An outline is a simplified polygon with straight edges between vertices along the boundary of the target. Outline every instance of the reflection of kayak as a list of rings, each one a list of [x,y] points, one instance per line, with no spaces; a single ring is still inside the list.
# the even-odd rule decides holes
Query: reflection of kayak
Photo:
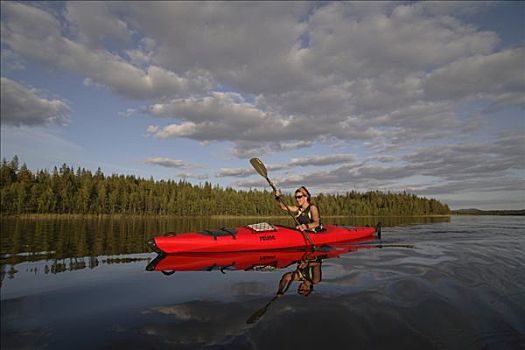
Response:
[[[281,249],[307,246],[309,243],[301,232],[292,228],[264,223],[235,228],[224,228],[213,231],[209,230],[166,236],[156,237],[147,242],[151,249],[157,252],[166,254],[186,252],[228,252],[251,251]],[[380,232],[380,227],[350,227],[325,225],[325,230],[318,233],[308,233],[313,243],[317,246],[356,239],[366,238]]]
[[[223,272],[225,270],[254,270],[265,271],[285,268],[293,264],[303,260],[313,261],[313,260],[333,258],[346,253],[354,251],[360,248],[370,248],[370,246],[356,244],[369,239],[365,238],[360,240],[353,240],[348,243],[325,247],[329,248],[313,251],[297,249],[258,251],[215,253],[181,253],[165,255],[163,254],[157,256],[145,269],[149,271],[161,271],[166,274],[170,274],[175,271],[206,271],[219,270]]]

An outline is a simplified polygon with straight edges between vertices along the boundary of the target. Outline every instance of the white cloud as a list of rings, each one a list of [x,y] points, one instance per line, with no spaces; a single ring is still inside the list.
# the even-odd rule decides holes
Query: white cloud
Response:
[[[496,103],[525,104],[525,47],[521,46],[488,55],[477,55],[457,60],[430,73],[424,84],[425,94],[431,99],[485,98]]]
[[[466,95],[471,94],[453,79],[456,69],[475,79],[490,62],[470,71],[460,68],[478,57],[513,56],[494,66],[495,71],[512,60],[514,69],[507,69],[506,78],[516,71],[518,55],[492,53],[499,38],[494,33],[480,31],[452,16],[459,4],[451,4],[439,9],[431,5],[391,3],[387,4],[329,3],[317,7],[308,3],[289,3],[278,6],[264,3],[251,4],[237,3],[168,3],[67,4],[65,17],[77,32],[77,42],[66,37],[57,18],[49,12],[21,3],[2,4],[6,19],[2,23],[2,39],[13,52],[83,75],[92,86],[102,85],[121,95],[137,99],[157,99],[147,111],[152,115],[175,119],[174,124],[150,127],[158,138],[185,137],[201,141],[233,141],[235,156],[244,157],[260,152],[278,152],[333,138],[341,140],[355,139],[377,144],[377,138],[391,137],[385,144],[398,144],[409,133],[420,135],[418,139],[443,137],[445,129],[458,126],[453,103],[445,101],[438,104],[425,99],[457,99],[451,91]],[[495,102],[520,100],[519,78],[506,79],[506,83],[499,88],[492,86]],[[106,49],[105,39],[118,40],[127,45],[132,31],[140,41],[126,51],[123,57]],[[211,90],[222,85],[230,86],[240,92],[223,93]],[[26,22],[32,23],[31,32],[19,24]],[[477,4],[471,3],[468,8],[475,12]],[[94,22],[86,20],[92,15],[97,18]]]
[[[279,117],[275,117],[257,108],[243,99],[241,95],[234,93],[221,93],[217,92],[210,96],[199,98],[177,99],[165,104],[156,104],[149,107],[148,111],[152,116],[175,117],[183,121],[182,123],[169,125],[161,128],[157,127],[150,128],[149,131],[159,138],[176,137],[187,137],[202,141],[225,141],[229,140],[240,141],[250,141],[260,139],[266,140],[279,139],[279,137],[272,137],[272,133],[279,134],[286,125],[286,121]]]
[[[489,178],[497,184],[501,184],[512,169],[525,171],[525,140],[521,132],[509,132],[501,134],[494,142],[486,143],[458,144],[423,148],[403,158],[412,164],[411,168],[420,174],[425,175],[437,176],[447,181],[465,180],[483,178]]]
[[[292,158],[287,164],[269,164],[266,168],[270,171],[275,171],[293,168],[295,167],[320,166],[336,165],[354,163],[356,159],[355,155],[349,154],[334,154],[332,155],[315,155],[298,158]],[[225,177],[229,176],[238,177],[247,177],[255,174],[253,168],[222,168],[217,174],[218,177]]]
[[[401,69],[408,71],[429,69],[473,54],[490,53],[497,42],[497,37],[494,33],[477,31],[474,27],[466,25],[450,16],[427,16],[418,6],[398,4],[390,14],[386,12],[376,12],[365,14],[357,18],[352,15],[352,4],[338,2],[322,7],[311,16],[308,27],[310,43],[304,58],[306,66],[312,66],[327,73],[337,72],[348,78],[359,76],[374,76],[386,70]]]
[[[129,108],[125,110],[127,111],[122,111],[117,114],[124,117],[130,117],[138,112],[136,109],[132,108]]]
[[[153,157],[145,160],[145,163],[148,164],[156,165],[171,168],[185,168],[189,166],[188,164],[181,160],[174,159],[162,157]]]
[[[212,83],[209,76],[196,71],[187,71],[183,76],[153,64],[144,69],[138,68],[127,62],[123,58],[104,49],[94,49],[81,43],[72,40],[62,35],[60,23],[53,15],[40,9],[25,4],[8,2],[2,4],[6,19],[2,24],[2,41],[9,45],[10,49],[19,54],[44,63],[53,67],[68,70],[85,76],[93,82],[104,85],[116,93],[124,96],[139,99],[157,98],[208,89]]]
[[[216,174],[217,177],[245,177],[249,176],[254,175],[254,170],[250,168],[221,168]]]
[[[495,1],[448,1],[444,2],[434,1],[424,1],[414,4],[421,12],[432,16],[434,15],[445,16],[447,15],[452,16],[456,16],[460,15],[465,16],[470,16],[479,13],[490,11],[491,7],[495,6]]]
[[[25,66],[22,60],[17,54],[10,50],[6,49],[2,49],[0,55],[1,53],[1,58],[2,72],[7,71],[14,71],[21,70],[25,69]]]
[[[290,49],[295,45],[305,26],[298,18],[306,14],[311,4],[290,2],[277,5],[268,3],[210,2],[203,3],[191,2],[164,2],[148,3],[132,2],[112,5],[127,14],[128,21],[144,35],[155,39],[158,48],[152,58],[157,64],[177,72],[188,71],[196,68],[208,70],[219,80],[252,92],[274,91],[276,86],[292,86],[300,80],[303,73],[294,69],[294,62],[290,60]]]
[[[211,121],[215,120],[223,122],[244,123],[248,126],[253,126],[265,118],[264,112],[259,110],[252,105],[244,101],[243,97],[239,94],[235,93],[230,93],[214,92],[212,96],[208,96],[199,98],[175,99],[168,103],[164,104],[155,104],[149,107],[149,111],[152,115],[160,117],[175,117],[186,120],[198,122]]]
[[[1,82],[1,120],[2,124],[19,126],[24,125],[38,125],[54,123],[57,124],[63,124],[67,123],[69,119],[70,109],[66,102],[56,99],[47,99],[43,97],[34,89],[28,88],[12,80],[2,77]]]
[[[290,160],[290,165],[295,166],[323,166],[336,164],[343,163],[352,163],[356,161],[355,155],[351,154],[334,154],[330,155],[317,156],[319,155],[308,156],[301,158],[294,158]]]
[[[270,143],[266,143],[247,141],[237,141],[233,149],[232,154],[237,157],[246,159],[248,158],[260,156],[264,154],[269,154],[279,152],[285,152],[287,151],[310,147],[315,144],[315,142],[320,140],[310,140],[308,141],[293,141],[291,142],[281,141]]]
[[[67,3],[62,13],[43,3],[2,2],[2,67],[6,68],[4,57],[18,57],[25,65],[34,60],[55,70],[77,73],[89,88],[106,87],[108,91],[131,99],[146,100],[147,107],[128,109],[151,118],[147,132],[157,138],[189,138],[203,143],[222,142],[232,146],[232,155],[242,158],[292,151],[296,154],[318,153],[316,145],[340,147],[329,157],[298,157],[274,171],[287,170],[286,166],[318,166],[317,170],[305,175],[283,176],[280,181],[291,186],[307,181],[337,190],[357,186],[391,188],[416,177],[424,179],[413,189],[419,191],[458,191],[462,182],[473,191],[502,177],[502,189],[521,184],[512,172],[522,168],[524,148],[516,135],[523,134],[523,123],[519,123],[525,99],[525,53],[523,45],[500,48],[507,41],[474,21],[479,12],[507,4],[498,2],[325,2],[250,3],[236,2],[152,2]],[[46,99],[32,89],[24,88],[52,111],[60,100]],[[244,176],[249,173],[241,169],[220,169],[216,176]],[[494,130],[505,130],[516,128],[518,133],[496,136]],[[501,113],[507,120],[496,126],[492,119]],[[48,116],[25,123],[51,121]],[[366,146],[366,159],[356,156]]]
[[[185,137],[204,142],[211,141],[231,141],[236,143],[235,154],[240,157],[249,157],[261,152],[267,153],[311,146],[314,141],[322,141],[331,136],[342,138],[366,139],[376,137],[379,133],[372,128],[362,125],[358,126],[358,121],[348,117],[334,123],[321,122],[316,118],[308,116],[284,116],[245,101],[242,95],[235,93],[223,93],[215,92],[210,96],[198,98],[176,99],[170,102],[151,105],[147,111],[152,115],[162,117],[172,117],[182,121],[162,127],[153,125],[148,128],[148,132],[158,138]]]
[[[47,12],[36,7],[26,5],[22,3],[14,2],[2,2],[1,5],[4,17],[2,23],[2,40],[8,32],[20,39],[23,37],[28,40],[34,40],[51,39],[61,36],[59,20]]]
[[[66,3],[65,16],[75,30],[78,37],[81,42],[85,43],[89,46],[103,46],[105,40],[111,40],[112,44],[122,45],[131,43],[131,34],[126,22],[119,19],[111,13],[108,4],[110,3],[102,2],[77,2],[73,1]]]
[[[206,174],[200,174],[184,172],[180,172],[182,173],[177,173],[176,176],[184,179],[188,179],[205,180],[209,179],[209,176]]]
[[[365,189],[380,189],[397,191],[403,189],[423,195],[435,195],[503,191],[508,193],[525,192],[525,180],[522,175],[525,170],[525,140],[520,132],[503,132],[492,143],[457,143],[449,145],[439,145],[420,148],[398,159],[386,158],[395,161],[379,165],[370,163],[366,160],[355,160],[348,155],[350,163],[340,165],[332,169],[323,169],[306,173],[276,176],[273,180],[281,186],[289,188],[306,184],[310,187],[328,189],[341,192],[347,191],[355,187]],[[248,179],[235,182],[238,186],[244,187],[265,186],[264,182],[259,179]],[[310,163],[307,157],[301,161],[294,161],[295,165]],[[336,164],[339,157],[335,155],[331,164]],[[375,160],[376,156],[369,159]]]
[[[381,144],[385,147],[404,147],[421,141],[449,137],[467,125],[457,115],[458,96],[451,93],[447,98],[436,101],[437,93],[433,93],[433,81],[437,81],[440,70],[478,56],[491,57],[499,40],[494,32],[481,31],[453,16],[460,4],[451,4],[441,9],[429,5],[392,3],[367,6],[356,3],[329,3],[318,8],[286,7],[281,14],[271,17],[272,7],[261,4],[257,18],[251,18],[252,10],[243,7],[210,5],[204,10],[188,4],[158,6],[146,9],[140,4],[129,10],[131,21],[162,47],[151,56],[154,62],[176,69],[205,68],[217,81],[234,87],[243,93],[210,93],[206,96],[182,98],[150,106],[149,111],[152,115],[174,118],[176,122],[163,126],[156,125],[149,130],[158,138],[185,137],[203,142],[216,141],[234,142],[233,155],[242,158],[282,151],[328,141],[362,140],[376,149]],[[291,29],[280,34],[285,37],[273,45],[269,39],[273,32],[255,32],[246,27],[242,34],[234,35],[247,23],[240,13],[248,15],[252,27],[265,26]],[[168,32],[163,24],[168,14],[186,24],[187,31]],[[502,87],[496,101],[516,101],[518,94],[510,95],[507,87]],[[259,44],[268,43],[265,52],[255,57],[251,54],[259,49],[244,41],[248,37]],[[470,3],[468,13],[474,13],[487,7]],[[232,57],[222,55],[220,49],[232,45]],[[436,83],[446,91],[448,84]],[[232,32],[232,38],[226,38],[225,32]],[[205,46],[212,37],[217,41]],[[247,46],[251,48],[250,54],[243,51]],[[254,96],[254,103],[245,102]],[[268,51],[275,57],[265,57]],[[483,73],[478,71],[471,75],[476,76]]]

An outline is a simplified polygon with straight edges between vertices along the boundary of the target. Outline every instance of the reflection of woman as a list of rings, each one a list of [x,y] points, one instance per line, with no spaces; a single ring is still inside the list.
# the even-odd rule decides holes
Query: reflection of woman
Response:
[[[296,292],[301,295],[308,296],[313,290],[313,286],[321,281],[321,261],[302,261],[299,262],[296,270],[292,272],[288,272],[283,275],[279,283],[279,289],[277,293],[278,297],[282,295],[286,292],[293,281],[301,281]]]
[[[310,295],[313,290],[313,286],[321,281],[321,265],[322,261],[320,257],[310,260],[304,259],[299,262],[295,271],[285,273],[282,277],[279,283],[279,288],[275,296],[263,307],[257,310],[250,316],[246,322],[249,324],[255,323],[259,319],[265,314],[269,306],[277,299],[284,295],[293,281],[300,281],[297,291],[298,294],[306,296]]]

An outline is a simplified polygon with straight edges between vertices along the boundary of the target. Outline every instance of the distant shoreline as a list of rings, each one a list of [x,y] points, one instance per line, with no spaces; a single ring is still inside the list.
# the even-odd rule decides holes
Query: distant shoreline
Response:
[[[286,215],[267,216],[263,215],[259,216],[251,215],[221,215],[199,216],[187,216],[165,215],[152,215],[122,214],[58,214],[54,213],[50,214],[33,214],[5,214],[1,213],[0,218],[14,218],[37,219],[45,219],[60,218],[64,219],[71,218],[71,219],[78,218],[155,218],[172,218],[191,219],[195,218],[224,219],[285,219],[290,218]],[[439,215],[435,214],[433,215],[386,215],[382,216],[374,215],[359,215],[355,216],[345,215],[323,215],[323,218],[375,218],[380,217],[384,218],[409,217],[449,217],[453,215],[447,214]]]
[[[451,210],[451,215],[454,216],[510,216],[525,216],[525,209],[509,210],[491,210],[469,209],[461,209],[457,210]]]
[[[146,219],[157,218],[170,219],[168,218],[187,219],[199,219],[206,218],[214,220],[227,219],[286,219],[289,217],[284,215],[273,216],[235,215],[222,215],[200,216],[187,216],[165,215],[147,215],[125,214],[54,214],[7,214],[1,213],[0,218],[42,219],[80,219],[85,218],[90,219],[101,218],[142,218]],[[387,215],[383,216],[371,215],[359,215],[355,216],[345,215],[323,215],[323,218],[398,218],[403,217],[407,218],[442,217],[465,216],[525,216],[525,210],[496,210],[492,211],[484,210],[478,210],[474,211],[466,210],[453,210],[450,214],[434,215]]]

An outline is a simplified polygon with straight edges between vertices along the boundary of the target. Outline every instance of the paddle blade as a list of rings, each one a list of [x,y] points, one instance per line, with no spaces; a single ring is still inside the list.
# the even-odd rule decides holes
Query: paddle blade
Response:
[[[253,158],[249,160],[254,169],[262,176],[266,178],[267,178],[267,170],[265,166],[260,159],[256,158]]]
[[[259,320],[265,313],[267,309],[267,307],[263,307],[250,316],[246,322],[248,324],[252,324]]]
[[[252,324],[259,320],[266,312],[268,308],[279,296],[280,295],[276,295],[263,307],[254,312],[248,319],[246,322],[248,324]]]

